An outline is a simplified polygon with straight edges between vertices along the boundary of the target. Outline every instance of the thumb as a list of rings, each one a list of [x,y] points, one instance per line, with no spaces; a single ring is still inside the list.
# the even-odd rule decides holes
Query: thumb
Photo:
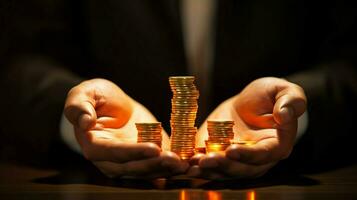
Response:
[[[83,130],[87,130],[95,126],[96,121],[97,117],[96,112],[94,107],[95,103],[95,101],[89,96],[82,91],[81,92],[81,88],[75,87],[68,93],[64,109],[64,113],[68,120],[76,127]]]
[[[300,116],[304,113],[306,109],[306,105],[307,101],[306,96],[302,88],[296,85],[291,83],[291,86],[289,86],[280,91],[278,91],[277,95],[275,97],[276,103],[275,101],[273,112],[274,120],[280,125],[288,123],[294,120]]]

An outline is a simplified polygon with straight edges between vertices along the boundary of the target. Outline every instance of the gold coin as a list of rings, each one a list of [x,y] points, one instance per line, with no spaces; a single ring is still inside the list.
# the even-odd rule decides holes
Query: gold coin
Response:
[[[171,117],[170,121],[171,129],[171,151],[175,152],[183,159],[188,159],[194,155],[195,138],[197,131],[195,124],[198,107],[197,99],[199,98],[199,92],[196,87],[194,83],[195,78],[192,76],[177,76],[173,77],[169,77],[169,81],[173,96],[171,100]]]

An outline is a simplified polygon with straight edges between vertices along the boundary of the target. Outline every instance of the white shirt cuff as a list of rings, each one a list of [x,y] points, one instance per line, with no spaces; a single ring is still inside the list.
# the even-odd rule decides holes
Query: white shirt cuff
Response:
[[[73,126],[64,115],[63,113],[62,116],[60,124],[60,130],[61,138],[66,145],[72,150],[77,153],[82,154],[82,152],[80,146],[77,141],[75,137],[74,129]]]
[[[298,118],[298,125],[296,139],[295,138],[295,142],[296,144],[305,133],[308,127],[308,112],[306,111],[305,113]]]

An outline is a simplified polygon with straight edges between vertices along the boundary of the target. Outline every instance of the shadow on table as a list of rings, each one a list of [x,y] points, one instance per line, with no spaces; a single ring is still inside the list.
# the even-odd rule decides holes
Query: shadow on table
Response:
[[[75,169],[66,169],[60,170],[58,174],[52,176],[39,178],[32,180],[32,182],[58,185],[69,184],[88,184],[112,187],[116,187],[138,189],[161,189],[165,190],[170,189],[197,188],[209,190],[222,189],[234,189],[236,190],[254,188],[264,187],[278,185],[303,186],[310,186],[319,184],[319,181],[297,174],[279,173],[270,173],[261,178],[246,180],[238,179],[240,180],[225,180],[213,181],[201,179],[194,179],[183,176],[179,176],[168,179],[159,179],[153,180],[129,178],[111,179],[107,178],[103,175],[94,167],[87,168]]]

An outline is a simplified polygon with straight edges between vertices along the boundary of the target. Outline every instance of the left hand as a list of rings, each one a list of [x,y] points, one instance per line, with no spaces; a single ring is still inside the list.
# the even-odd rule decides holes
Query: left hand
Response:
[[[191,160],[191,167],[188,172],[188,176],[201,177],[212,179],[231,178],[251,178],[258,177],[264,174],[279,161],[288,157],[292,151],[297,131],[297,119],[305,112],[306,106],[306,97],[302,88],[299,86],[283,79],[268,77],[258,79],[252,82],[239,94],[227,100],[217,107],[209,116],[207,120],[232,120],[236,123],[234,127],[235,137],[241,140],[255,141],[255,145],[243,145],[235,144],[228,147],[224,153],[211,153],[207,155],[200,154],[194,156]],[[196,146],[200,147],[205,146],[204,140],[208,139],[207,126],[206,121],[199,130],[197,139]]]
[[[162,150],[156,145],[152,143],[137,143],[137,130],[135,124],[137,122],[156,122],[155,117],[142,105],[130,97],[114,83],[108,80],[102,79],[91,79],[81,83],[70,90],[67,97],[64,112],[67,118],[73,125],[77,141],[82,150],[84,157],[92,162],[104,174],[109,177],[115,178],[127,176],[152,179],[152,178],[167,177],[185,172],[188,168],[188,164],[182,161],[175,153],[169,152],[169,138],[164,130],[162,132]]]

